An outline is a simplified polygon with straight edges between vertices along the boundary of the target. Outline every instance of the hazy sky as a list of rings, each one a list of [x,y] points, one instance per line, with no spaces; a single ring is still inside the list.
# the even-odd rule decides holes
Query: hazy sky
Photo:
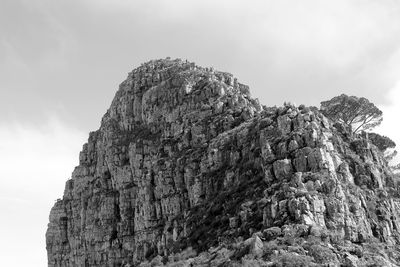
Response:
[[[400,2],[396,0],[291,0],[267,1],[203,0],[199,1],[181,0],[125,0],[0,0],[0,211],[2,215],[0,226],[2,266],[47,266],[44,237],[50,207],[55,199],[62,196],[64,183],[78,162],[78,153],[89,132],[98,128],[101,117],[106,111],[119,85],[133,68],[150,59],[170,57],[187,59],[203,66],[213,66],[219,70],[231,72],[243,83],[250,85],[252,94],[265,105],[279,105],[286,101],[318,106],[320,102],[342,93],[367,97],[385,112],[384,121],[380,131],[400,143],[396,118],[400,112]]]

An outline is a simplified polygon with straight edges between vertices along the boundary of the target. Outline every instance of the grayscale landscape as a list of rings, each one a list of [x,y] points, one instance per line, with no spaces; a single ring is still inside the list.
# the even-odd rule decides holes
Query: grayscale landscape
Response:
[[[400,266],[400,207],[399,182],[400,158],[397,153],[400,140],[398,118],[400,111],[400,2],[388,0],[293,1],[237,0],[159,0],[139,1],[117,0],[52,1],[0,0],[0,206],[1,266],[298,266]]]

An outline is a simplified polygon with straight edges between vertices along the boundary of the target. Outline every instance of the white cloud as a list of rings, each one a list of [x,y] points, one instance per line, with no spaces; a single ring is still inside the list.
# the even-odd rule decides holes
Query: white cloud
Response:
[[[46,266],[47,262],[45,247],[45,235],[50,209],[56,199],[62,196],[65,183],[72,173],[74,166],[78,164],[79,152],[86,138],[86,134],[72,128],[55,118],[51,118],[42,125],[31,125],[15,123],[0,124],[0,211],[2,215],[0,222],[0,234],[1,238],[0,249],[2,253],[2,266]]]
[[[158,0],[151,0],[144,2],[121,0],[111,2],[104,0],[92,0],[86,2],[87,8],[94,13],[118,18],[113,31],[120,31],[124,36],[128,31],[130,36],[140,36],[132,45],[132,50],[140,51],[144,61],[159,55],[168,55],[184,57],[206,66],[212,65],[220,69],[232,72],[243,82],[251,85],[253,94],[266,104],[282,104],[273,101],[280,99],[315,105],[320,101],[331,98],[340,90],[350,94],[364,96],[376,102],[382,102],[381,96],[375,90],[390,88],[397,79],[394,69],[399,65],[398,61],[390,62],[400,45],[400,7],[399,2],[387,0],[376,1],[342,0],[332,1],[310,0],[298,1],[288,0],[276,1],[254,0],[250,1],[234,0],[214,1],[210,0],[194,1],[178,0],[174,1]],[[108,22],[103,28],[107,29],[109,20],[98,20]],[[128,37],[125,42],[132,42]]]
[[[397,144],[396,149],[400,154],[400,125],[399,121],[400,107],[400,81],[398,81],[396,85],[392,88],[386,96],[388,103],[379,107],[383,113],[383,121],[381,125],[376,129],[377,132],[390,138]],[[395,160],[396,162],[400,162],[400,155],[398,155]]]
[[[2,81],[0,84],[4,84],[5,82],[14,81],[22,76],[32,82],[32,73],[29,67],[25,62],[20,56],[13,46],[3,37],[0,41],[0,70],[2,74]]]

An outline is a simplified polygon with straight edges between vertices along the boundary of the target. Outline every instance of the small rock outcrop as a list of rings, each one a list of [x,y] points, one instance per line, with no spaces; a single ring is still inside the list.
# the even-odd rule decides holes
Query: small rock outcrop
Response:
[[[109,109],[102,119],[100,129],[91,133],[79,156],[79,163],[66,183],[64,195],[52,208],[46,238],[49,266],[397,266],[400,262],[399,244],[400,214],[397,184],[381,152],[369,142],[367,134],[354,136],[344,125],[330,121],[314,108],[286,104],[282,107],[267,108],[251,97],[248,86],[242,84],[231,74],[200,67],[187,61],[166,59],[150,61],[129,73],[128,78],[121,84]]]

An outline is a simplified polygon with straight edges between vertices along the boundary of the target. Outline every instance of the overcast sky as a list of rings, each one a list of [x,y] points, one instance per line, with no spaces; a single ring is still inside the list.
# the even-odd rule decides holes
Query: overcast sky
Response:
[[[320,102],[342,93],[367,97],[384,111],[384,122],[379,131],[400,143],[396,118],[400,112],[400,2],[396,0],[302,0],[257,1],[213,0],[190,1],[186,0],[147,0],[143,1],[121,0],[0,0],[0,210],[2,217],[0,224],[2,266],[47,266],[44,237],[49,211],[55,199],[61,197],[64,185],[78,161],[78,154],[90,131],[98,129],[101,117],[106,111],[119,85],[133,68],[150,59],[170,57],[187,59],[203,66],[212,66],[219,70],[231,72],[243,83],[250,85],[252,94],[266,105],[280,105],[285,101],[318,106]]]

